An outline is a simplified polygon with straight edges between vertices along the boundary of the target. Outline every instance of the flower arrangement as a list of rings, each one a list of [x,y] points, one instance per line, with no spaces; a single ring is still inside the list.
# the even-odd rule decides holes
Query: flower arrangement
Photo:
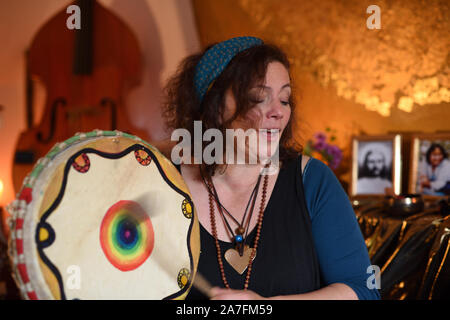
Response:
[[[308,140],[305,146],[304,150],[304,154],[315,158],[322,161],[335,171],[338,168],[342,160],[342,152],[340,148],[334,144],[330,144],[336,140],[334,133],[330,128],[326,128],[326,133],[320,132],[315,133],[312,139]],[[327,134],[331,136],[329,139],[330,143],[326,140],[328,140]]]

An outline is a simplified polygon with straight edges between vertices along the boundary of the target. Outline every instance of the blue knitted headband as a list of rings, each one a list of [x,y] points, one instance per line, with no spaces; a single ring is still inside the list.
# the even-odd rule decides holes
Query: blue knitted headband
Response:
[[[241,52],[254,46],[264,44],[261,39],[253,37],[236,37],[219,43],[210,48],[203,56],[196,67],[194,79],[195,88],[200,102],[202,101],[204,96],[214,81],[223,71],[234,56]]]

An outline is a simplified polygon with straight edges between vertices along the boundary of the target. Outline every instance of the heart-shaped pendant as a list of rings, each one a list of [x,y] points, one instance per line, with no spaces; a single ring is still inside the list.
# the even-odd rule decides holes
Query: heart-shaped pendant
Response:
[[[244,255],[240,256],[238,251],[232,248],[226,251],[224,256],[226,260],[238,273],[242,275],[244,273],[248,266],[250,261],[250,257],[252,253],[253,249],[248,246],[244,246],[243,254]],[[255,259],[256,255],[256,251],[255,250],[255,254],[252,260],[252,261]]]

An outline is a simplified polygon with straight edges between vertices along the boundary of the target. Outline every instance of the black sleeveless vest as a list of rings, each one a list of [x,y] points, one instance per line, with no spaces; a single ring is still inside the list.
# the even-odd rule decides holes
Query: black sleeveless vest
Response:
[[[304,293],[316,290],[321,287],[320,269],[314,246],[311,228],[311,222],[304,197],[301,168],[301,156],[284,163],[280,171],[270,199],[266,206],[256,257],[253,264],[248,288],[264,297]],[[197,270],[214,286],[224,287],[219,268],[214,237],[200,224],[201,253]],[[226,278],[231,288],[243,290],[247,271],[240,275],[230,266],[223,256],[226,250],[233,247],[232,243],[219,241]],[[199,291],[193,287],[186,299],[208,299]],[[256,234],[256,227],[249,233],[247,242],[252,248]]]

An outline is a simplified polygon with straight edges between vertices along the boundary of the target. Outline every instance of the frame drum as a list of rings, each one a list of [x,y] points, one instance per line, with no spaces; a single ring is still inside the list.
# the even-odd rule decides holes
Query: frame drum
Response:
[[[10,254],[16,281],[24,298],[31,299],[184,299],[190,289],[196,272],[200,251],[199,224],[187,186],[175,166],[155,148],[139,138],[122,132],[97,130],[92,132],[77,135],[55,146],[44,158],[40,159],[26,179],[16,199],[9,207],[12,214],[10,222]]]

